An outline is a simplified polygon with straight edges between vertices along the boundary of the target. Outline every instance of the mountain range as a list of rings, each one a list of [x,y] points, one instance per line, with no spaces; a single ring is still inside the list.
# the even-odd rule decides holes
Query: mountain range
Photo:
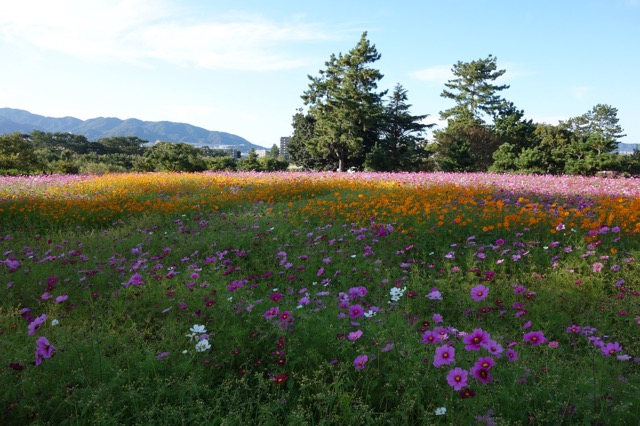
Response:
[[[25,110],[9,108],[0,108],[0,135],[14,132],[29,133],[35,130],[52,133],[65,132],[84,136],[90,141],[116,136],[134,136],[152,143],[158,141],[172,142],[176,143],[182,142],[198,146],[207,146],[213,149],[220,148],[233,148],[243,152],[248,152],[251,148],[258,149],[266,148],[256,145],[239,136],[224,132],[210,130],[184,123],[165,121],[145,121],[133,118],[124,120],[111,117],[100,117],[83,120],[73,117],[56,118],[33,114]]]

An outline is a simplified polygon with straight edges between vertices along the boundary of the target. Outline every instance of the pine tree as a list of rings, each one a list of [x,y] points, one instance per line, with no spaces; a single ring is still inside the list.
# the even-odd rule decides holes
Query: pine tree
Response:
[[[497,94],[501,91],[510,87],[507,85],[496,85],[491,83],[504,74],[507,70],[498,70],[495,57],[489,54],[488,58],[464,63],[459,61],[454,65],[452,70],[456,78],[444,84],[448,89],[444,89],[440,96],[456,101],[456,106],[440,113],[442,120],[468,115],[484,123],[483,113],[493,117],[507,102]]]
[[[397,84],[389,98],[383,113],[384,119],[381,131],[381,139],[367,156],[366,165],[368,169],[379,171],[411,171],[417,169],[421,160],[426,154],[420,145],[424,131],[436,124],[423,124],[422,122],[428,115],[413,116],[410,112],[411,105],[407,103],[408,99],[407,91],[401,84]]]
[[[367,40],[365,32],[356,46],[346,54],[332,55],[326,63],[326,69],[321,71],[318,77],[310,77],[309,89],[301,96],[315,120],[314,136],[305,144],[310,155],[328,158],[336,164],[339,171],[345,170],[349,165],[360,166],[364,160],[364,156],[377,142],[382,116],[382,99],[386,92],[376,92],[378,81],[383,77],[381,73],[369,65],[381,58],[374,45]]]

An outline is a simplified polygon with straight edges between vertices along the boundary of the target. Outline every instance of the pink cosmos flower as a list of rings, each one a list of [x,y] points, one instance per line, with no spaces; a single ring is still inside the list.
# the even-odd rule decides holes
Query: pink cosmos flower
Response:
[[[55,302],[55,304],[59,304],[67,300],[68,298],[67,294],[56,297]]]
[[[467,335],[463,337],[463,342],[465,345],[465,349],[468,351],[474,350],[479,351],[484,344],[488,343],[490,339],[490,335],[486,332],[481,329],[474,329],[472,333]]]
[[[513,292],[516,294],[522,294],[526,292],[526,288],[524,286],[520,285],[515,285],[514,288]]]
[[[547,341],[546,337],[545,337],[543,332],[539,331],[534,331],[524,334],[523,339],[528,342],[532,343],[533,346],[537,346]]]
[[[431,300],[442,300],[442,296],[440,291],[437,289],[432,289],[431,292],[425,296]]]
[[[614,355],[622,350],[622,346],[617,342],[613,342],[612,344],[611,342],[604,345],[600,348],[604,356],[609,356]]]
[[[519,359],[516,351],[512,349],[507,349],[506,353],[507,357],[507,358],[510,362],[514,362],[518,360]]]
[[[468,372],[458,367],[449,372],[446,377],[448,384],[454,388],[454,390],[458,391],[467,386],[468,382]]]
[[[285,322],[289,321],[291,317],[291,313],[288,311],[283,311],[279,318],[280,322]]]
[[[55,349],[55,347],[48,341],[46,337],[42,336],[36,340],[35,365],[41,365],[43,359],[50,359]]]
[[[443,345],[436,348],[434,360],[433,364],[436,368],[440,368],[443,365],[447,365],[455,362],[455,349],[451,346],[447,345]]]
[[[488,340],[490,341],[485,344],[483,344],[483,348],[485,348],[490,354],[499,358],[501,357],[504,350],[500,344],[493,340]]]
[[[30,323],[28,325],[28,335],[34,335],[41,325],[45,323],[47,319],[47,315],[46,314],[42,314],[42,315],[36,318]]]
[[[274,318],[278,315],[279,309],[280,308],[276,306],[271,308],[265,312],[264,316],[266,319],[270,319]]]
[[[366,355],[358,355],[353,362],[355,369],[359,371],[364,369],[366,364],[368,361],[368,356]]]
[[[354,332],[350,332],[348,335],[348,339],[352,341],[358,340],[362,335],[364,333],[360,330],[358,330]]]
[[[351,318],[356,318],[365,316],[364,315],[364,311],[361,305],[352,305],[348,307],[349,311],[349,314]]]
[[[474,367],[489,369],[495,365],[495,360],[491,357],[481,357],[474,363]]]
[[[595,262],[592,266],[592,270],[594,273],[598,273],[601,272],[604,266],[601,262]]]
[[[443,322],[443,318],[441,314],[437,313],[433,314],[432,318],[435,324],[436,323],[441,323]]]
[[[128,287],[131,285],[140,286],[140,285],[144,285],[144,282],[141,275],[137,273],[136,273],[131,276],[131,277],[126,283],[122,283],[123,286]]]
[[[361,297],[365,297],[367,293],[367,291],[366,287],[362,286],[358,286],[349,289],[348,294],[350,298]]]
[[[581,331],[581,327],[576,325],[572,325],[566,329],[567,332],[579,334]]]
[[[471,295],[474,301],[481,301],[485,299],[488,295],[489,289],[483,285],[479,285],[471,289]]]
[[[394,347],[394,344],[390,343],[389,343],[382,349],[381,350],[382,353],[391,351]]]
[[[422,335],[422,338],[421,343],[426,344],[426,343],[433,344],[440,343],[442,340],[442,336],[438,333],[434,332],[430,330],[426,330]]]

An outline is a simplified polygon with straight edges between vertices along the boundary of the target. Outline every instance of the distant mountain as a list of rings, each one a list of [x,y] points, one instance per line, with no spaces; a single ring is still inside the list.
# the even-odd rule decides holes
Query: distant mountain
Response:
[[[111,117],[107,118],[101,117],[84,120],[72,117],[53,118],[30,113],[24,110],[8,108],[0,108],[0,134],[17,132],[30,133],[34,130],[54,133],[59,132],[66,132],[84,136],[91,141],[114,136],[134,136],[152,143],[158,141],[188,143],[197,146],[207,146],[211,148],[233,148],[243,152],[248,152],[251,148],[258,149],[265,149],[264,147],[253,144],[239,136],[224,132],[207,130],[203,128],[183,123],[164,121],[156,122],[139,120],[134,118],[123,120]]]
[[[620,153],[629,154],[633,153],[634,150],[640,150],[640,144],[619,143],[617,151]]]

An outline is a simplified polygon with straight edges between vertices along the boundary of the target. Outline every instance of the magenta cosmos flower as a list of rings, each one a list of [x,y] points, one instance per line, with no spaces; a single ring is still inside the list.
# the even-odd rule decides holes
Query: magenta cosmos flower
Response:
[[[35,365],[41,365],[43,359],[47,359],[51,357],[55,349],[55,347],[48,341],[46,337],[42,336],[36,340]]]
[[[125,283],[122,283],[123,286],[128,287],[131,285],[138,286],[144,285],[144,281],[141,275],[137,273],[134,273],[130,279]]]
[[[484,300],[488,296],[489,290],[488,288],[482,285],[479,285],[471,289],[471,294],[472,298],[476,301],[480,301]]]
[[[440,368],[443,365],[447,365],[455,362],[455,350],[452,346],[444,345],[436,348],[434,360],[433,364],[436,368]]]
[[[366,355],[358,355],[353,362],[353,364],[356,370],[360,370],[359,371],[364,369],[366,364],[368,361],[368,356]]]
[[[458,391],[467,386],[468,382],[468,372],[458,367],[449,372],[446,377],[448,384],[454,388],[454,390]]]
[[[349,314],[351,318],[356,318],[365,316],[364,315],[364,311],[361,305],[352,305],[348,307],[349,311]]]
[[[493,379],[490,374],[490,370],[491,369],[482,367],[481,365],[475,364],[470,370],[471,374],[480,382],[484,384],[486,384],[492,381]]]
[[[474,363],[474,367],[484,368],[489,369],[495,365],[495,360],[491,357],[481,357]]]
[[[537,346],[547,341],[546,337],[544,336],[543,332],[539,331],[534,331],[524,334],[523,339],[528,342],[532,343],[533,346]]]
[[[463,342],[467,351],[476,350],[474,351],[479,351],[484,345],[488,343],[490,339],[490,335],[486,332],[481,329],[474,329],[472,333],[467,335],[463,337]]]

